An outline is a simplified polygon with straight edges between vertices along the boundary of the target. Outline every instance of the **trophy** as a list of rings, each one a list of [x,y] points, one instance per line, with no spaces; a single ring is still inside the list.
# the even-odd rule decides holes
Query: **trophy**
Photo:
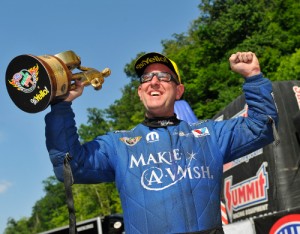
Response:
[[[74,80],[80,80],[86,86],[90,85],[94,87],[95,90],[101,90],[105,77],[109,76],[111,72],[109,68],[99,71],[93,68],[81,66],[81,62],[80,57],[76,55],[73,51],[66,51],[53,55],[48,55],[36,56],[28,54],[18,56],[13,59],[9,64],[6,71],[6,86],[10,97],[18,108],[26,112],[31,113],[35,113],[45,110],[50,104],[61,101],[67,96],[69,91],[75,88]],[[79,70],[81,72],[73,73],[71,72],[75,69]]]

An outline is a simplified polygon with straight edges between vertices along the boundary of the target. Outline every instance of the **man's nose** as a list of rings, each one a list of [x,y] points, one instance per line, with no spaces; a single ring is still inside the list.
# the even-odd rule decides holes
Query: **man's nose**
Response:
[[[154,75],[151,81],[152,84],[156,84],[161,82],[160,81],[157,76],[158,75]]]

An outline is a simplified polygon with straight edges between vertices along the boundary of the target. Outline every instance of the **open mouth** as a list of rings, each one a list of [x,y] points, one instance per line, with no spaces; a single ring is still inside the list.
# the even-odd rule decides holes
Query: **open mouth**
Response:
[[[150,95],[153,96],[159,96],[160,94],[160,93],[156,91],[154,91],[150,92]]]

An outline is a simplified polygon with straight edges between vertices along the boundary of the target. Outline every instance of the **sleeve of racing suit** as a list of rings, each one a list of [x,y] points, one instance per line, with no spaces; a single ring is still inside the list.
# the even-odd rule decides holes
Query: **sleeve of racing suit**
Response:
[[[71,107],[71,102],[61,102],[51,106],[51,112],[46,115],[45,120],[46,125],[45,130],[46,140],[46,144],[52,164],[53,164],[54,172],[58,180],[63,181],[63,162],[67,152],[71,157],[70,163],[74,179],[74,183],[95,183],[114,180],[114,173],[109,161],[108,156],[106,156],[115,153],[107,151],[114,149],[108,144],[112,142],[107,134],[105,135],[85,144],[81,145],[77,131],[75,120],[74,121],[75,115]]]
[[[235,159],[246,155],[256,150],[265,146],[275,140],[278,140],[276,127],[278,123],[278,115],[276,105],[273,96],[272,85],[269,79],[263,77],[261,74],[246,78],[243,89],[248,107],[248,117],[239,117],[237,118],[214,123],[219,146],[224,156],[224,163],[231,161]]]

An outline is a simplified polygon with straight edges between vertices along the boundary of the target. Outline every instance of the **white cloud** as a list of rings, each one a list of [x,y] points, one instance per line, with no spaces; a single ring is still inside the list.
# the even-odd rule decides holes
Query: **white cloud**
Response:
[[[0,194],[6,192],[6,191],[11,185],[11,183],[7,181],[0,181]]]

